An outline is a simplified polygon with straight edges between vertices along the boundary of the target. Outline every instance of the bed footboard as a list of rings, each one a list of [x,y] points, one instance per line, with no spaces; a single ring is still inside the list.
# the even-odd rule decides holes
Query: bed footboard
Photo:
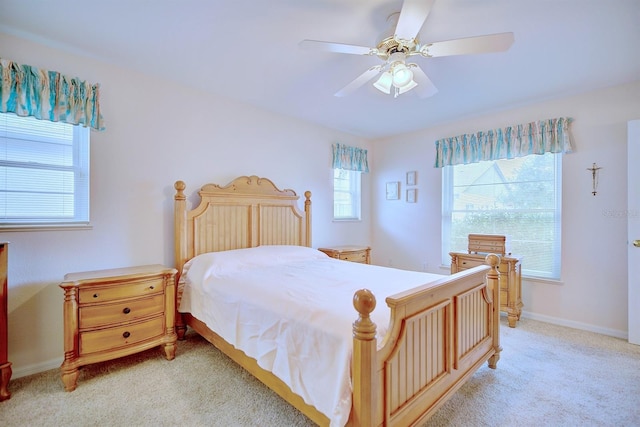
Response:
[[[500,355],[499,330],[499,312],[498,255],[488,255],[486,261],[489,266],[481,266],[452,275],[437,282],[391,296],[386,301],[391,310],[390,328],[379,349],[375,337],[376,327],[369,317],[376,304],[375,297],[367,290],[359,290],[354,297],[354,305],[360,316],[353,326],[353,407],[351,423],[358,426],[372,426],[415,425],[426,420],[487,360],[490,368],[495,368]]]

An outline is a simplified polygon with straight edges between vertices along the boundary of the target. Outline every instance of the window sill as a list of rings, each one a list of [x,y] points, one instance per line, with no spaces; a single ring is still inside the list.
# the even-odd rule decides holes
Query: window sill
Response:
[[[56,224],[20,225],[0,225],[0,231],[7,232],[41,231],[54,231],[77,230],[88,230],[93,228],[92,225],[87,223],[77,224],[61,223],[63,224]]]
[[[558,279],[544,278],[537,277],[531,276],[527,276],[523,275],[522,277],[522,281],[532,282],[537,283],[543,284],[558,285],[563,285],[564,283],[563,281]]]

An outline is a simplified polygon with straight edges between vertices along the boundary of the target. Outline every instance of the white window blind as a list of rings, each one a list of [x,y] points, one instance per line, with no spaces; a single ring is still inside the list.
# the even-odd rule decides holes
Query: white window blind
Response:
[[[547,153],[543,155],[531,155],[509,160],[486,161],[464,165],[447,166],[443,168],[443,263],[448,264],[450,260],[449,251],[466,252],[468,245],[468,234],[495,234],[507,236],[510,252],[523,257],[522,265],[523,275],[560,280],[561,254],[561,154]]]
[[[334,169],[334,220],[361,220],[361,172],[341,169]]]
[[[14,114],[0,113],[0,227],[9,228],[24,226],[47,226],[88,224],[89,218],[89,128],[58,122],[53,122],[27,117],[19,117]]]

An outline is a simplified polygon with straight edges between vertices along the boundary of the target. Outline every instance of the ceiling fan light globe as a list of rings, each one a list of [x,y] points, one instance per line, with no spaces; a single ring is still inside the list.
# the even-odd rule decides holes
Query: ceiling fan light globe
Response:
[[[390,72],[386,72],[382,73],[379,79],[373,84],[375,88],[376,88],[382,92],[388,94],[390,94],[393,81],[393,78]]]
[[[416,87],[418,84],[412,79],[409,83],[399,88],[398,89],[398,94],[402,94],[407,92],[412,89]]]
[[[409,84],[413,81],[413,74],[411,70],[407,66],[403,64],[399,64],[394,67],[393,72],[393,85],[398,88],[401,88]]]

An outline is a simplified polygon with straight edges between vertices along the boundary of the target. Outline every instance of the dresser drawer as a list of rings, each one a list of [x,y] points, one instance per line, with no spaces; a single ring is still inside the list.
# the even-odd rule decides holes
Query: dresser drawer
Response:
[[[506,236],[500,235],[468,234],[468,251],[471,253],[495,253],[499,255],[506,255]]]
[[[144,298],[126,301],[118,303],[84,306],[79,308],[79,328],[84,329],[93,328],[140,319],[164,312],[164,294],[158,294],[148,298]]]
[[[501,306],[505,306],[508,305],[508,287],[505,289],[501,287],[500,292],[500,302]]]
[[[367,256],[366,251],[359,251],[361,252],[344,253],[340,254],[339,259],[352,262],[365,263],[366,263],[367,259]]]
[[[164,318],[161,316],[142,322],[94,331],[80,332],[79,341],[80,355],[113,349],[137,343],[164,334]]]
[[[130,282],[125,285],[114,286],[106,287],[107,286],[99,287],[99,286],[83,288],[79,289],[79,303],[81,304],[104,302],[155,294],[159,294],[164,292],[164,282],[162,278],[155,278],[147,280]]]
[[[485,264],[484,259],[471,259],[459,258],[458,263],[457,261],[458,269],[460,270],[464,270],[468,269]]]

